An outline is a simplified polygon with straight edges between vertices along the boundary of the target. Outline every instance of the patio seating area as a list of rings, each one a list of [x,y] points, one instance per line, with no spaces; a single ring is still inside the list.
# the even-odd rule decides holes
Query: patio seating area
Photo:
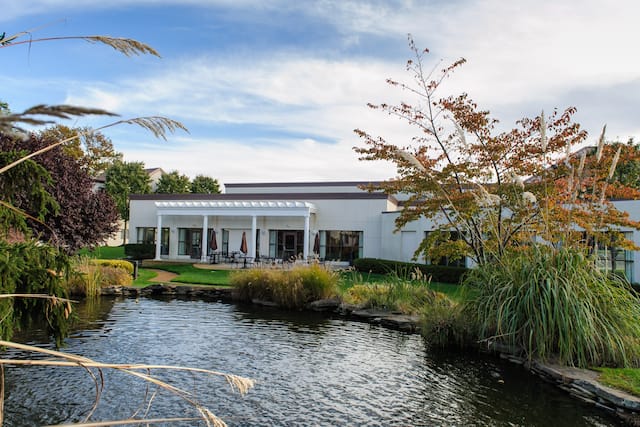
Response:
[[[208,263],[213,266],[214,265],[220,268],[231,269],[260,267],[261,268],[290,268],[296,265],[301,265],[317,263],[324,264],[324,260],[313,257],[309,257],[306,261],[293,257],[286,260],[281,258],[269,257],[250,257],[239,251],[235,251],[228,254],[224,254],[217,252],[210,254],[208,259]]]

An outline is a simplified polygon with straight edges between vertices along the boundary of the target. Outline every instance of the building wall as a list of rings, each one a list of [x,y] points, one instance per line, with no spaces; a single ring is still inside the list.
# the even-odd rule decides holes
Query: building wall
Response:
[[[434,221],[421,218],[408,224],[396,231],[395,221],[399,214],[397,204],[393,198],[348,199],[343,197],[325,199],[311,196],[318,193],[336,193],[337,185],[323,188],[317,185],[302,185],[263,187],[258,186],[250,188],[245,186],[236,188],[231,185],[226,195],[226,201],[236,191],[246,200],[252,194],[267,194],[273,192],[281,196],[287,193],[283,190],[290,190],[299,196],[301,190],[310,190],[307,201],[315,205],[317,211],[310,216],[309,244],[312,248],[315,233],[322,230],[363,231],[363,256],[368,257],[404,261],[409,261],[427,232],[434,229]],[[250,239],[251,227],[251,217],[208,216],[208,228],[212,228],[219,232],[223,229],[229,230],[229,251],[239,248],[243,230]],[[262,255],[268,255],[269,245],[269,230],[304,230],[304,217],[269,217],[257,216],[257,228],[260,233],[260,250]],[[157,223],[155,200],[132,199],[130,203],[131,211],[129,230],[130,242],[137,242],[137,227],[156,227]],[[162,216],[162,226],[170,228],[170,258],[177,259],[178,241],[178,228],[202,228],[203,218],[200,214],[191,216]],[[618,209],[628,212],[631,218],[640,221],[640,201],[619,201],[614,203]],[[632,280],[640,283],[640,251],[635,251],[631,253],[632,262]],[[342,189],[350,194],[365,193],[356,186],[345,184]],[[629,229],[635,243],[640,246],[640,231]],[[218,233],[218,247],[222,246],[222,235]],[[420,257],[417,261],[424,262],[424,258]],[[264,193],[259,192],[262,187]]]
[[[338,200],[310,200],[317,208],[316,212],[310,216],[310,228],[309,245],[312,246],[315,235],[319,230],[363,231],[363,257],[380,257],[382,242],[380,213],[387,208],[387,199]],[[239,248],[243,230],[250,239],[251,227],[251,216],[232,217],[228,216],[208,216],[207,226],[218,231],[224,229],[229,230],[229,249]],[[157,227],[157,218],[155,200],[134,200],[130,202],[129,238],[131,242],[137,242],[137,228],[142,227]],[[304,230],[304,217],[271,217],[257,216],[257,228],[260,232],[260,245],[261,255],[268,255],[269,230]],[[178,228],[203,228],[203,216],[174,216],[164,215],[162,219],[162,227],[170,228],[170,258],[182,258],[177,255],[178,243]],[[220,248],[222,235],[218,234],[217,239]]]

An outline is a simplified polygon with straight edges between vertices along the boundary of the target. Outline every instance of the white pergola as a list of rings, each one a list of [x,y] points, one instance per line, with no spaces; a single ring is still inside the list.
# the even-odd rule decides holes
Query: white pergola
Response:
[[[207,248],[207,241],[208,219],[212,216],[241,217],[251,217],[251,232],[249,244],[249,254],[254,254],[256,249],[257,217],[304,217],[304,232],[303,255],[306,260],[308,256],[310,239],[309,233],[310,225],[310,215],[317,212],[316,206],[312,203],[301,201],[277,200],[231,200],[227,201],[156,201],[157,224],[156,235],[155,260],[161,260],[161,246],[162,220],[163,216],[202,216],[202,248]],[[207,263],[207,251],[202,249],[201,261]]]

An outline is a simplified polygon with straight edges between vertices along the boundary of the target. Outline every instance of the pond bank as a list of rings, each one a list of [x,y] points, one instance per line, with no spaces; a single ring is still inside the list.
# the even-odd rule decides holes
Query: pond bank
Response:
[[[537,361],[529,361],[509,353],[507,348],[490,348],[503,359],[516,363],[545,380],[554,384],[574,397],[604,410],[614,413],[628,425],[640,426],[640,399],[628,393],[605,386],[597,381],[598,372],[585,369],[580,369],[547,363],[543,364]],[[337,298],[311,302],[306,308],[315,311],[329,312],[354,319],[409,333],[416,333],[420,331],[419,316],[411,316],[387,311],[364,309],[341,303]],[[207,300],[225,302],[234,302],[231,288],[216,288],[209,286],[196,286],[165,284],[155,284],[143,288],[121,287],[104,287],[101,294],[105,296],[148,297],[169,297]],[[275,306],[273,302],[254,300],[254,304],[266,306]]]

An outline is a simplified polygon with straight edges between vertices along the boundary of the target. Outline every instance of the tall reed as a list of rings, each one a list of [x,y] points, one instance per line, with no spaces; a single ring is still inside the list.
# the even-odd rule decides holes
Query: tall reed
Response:
[[[478,326],[478,333],[481,340],[502,342],[523,350],[529,358],[551,359],[556,357],[558,362],[581,367],[609,365],[624,366],[636,366],[640,360],[640,301],[627,282],[618,276],[608,275],[598,269],[592,259],[579,250],[570,248],[555,249],[538,245],[523,250],[512,252],[498,260],[495,265],[484,265],[470,271],[464,285],[477,288],[477,294],[464,308]]]

